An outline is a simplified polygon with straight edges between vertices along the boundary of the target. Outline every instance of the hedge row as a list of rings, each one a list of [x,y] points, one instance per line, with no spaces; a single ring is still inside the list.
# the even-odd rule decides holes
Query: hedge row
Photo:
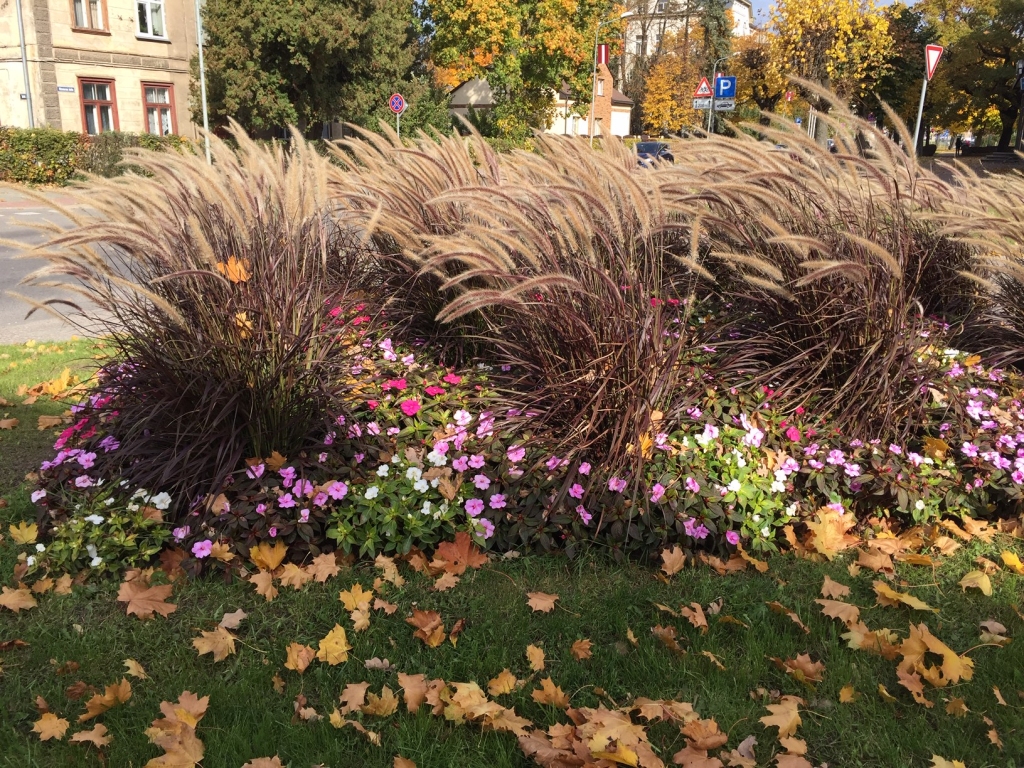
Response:
[[[48,128],[28,129],[0,127],[0,181],[19,183],[64,185],[80,173],[92,173],[107,177],[120,175],[132,167],[124,162],[124,149],[137,147],[161,152],[168,147],[179,150],[193,147],[189,140],[179,136],[160,137],[147,134],[111,132],[92,137],[75,132],[66,132]]]

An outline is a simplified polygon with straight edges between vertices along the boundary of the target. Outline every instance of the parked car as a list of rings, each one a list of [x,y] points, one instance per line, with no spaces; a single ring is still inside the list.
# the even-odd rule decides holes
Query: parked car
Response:
[[[675,158],[669,150],[669,145],[662,142],[639,142],[635,146],[636,153],[641,165],[647,165],[656,160],[660,160],[673,163]]]

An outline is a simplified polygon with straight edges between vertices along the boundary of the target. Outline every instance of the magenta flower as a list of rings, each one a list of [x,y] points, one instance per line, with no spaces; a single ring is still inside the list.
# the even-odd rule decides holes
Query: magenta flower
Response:
[[[570,488],[568,492],[569,496],[576,499],[582,499],[584,492],[584,488],[578,483],[574,483]]]
[[[483,455],[479,454],[475,454],[470,457],[468,461],[469,467],[476,469],[480,469],[485,465],[486,461]]]
[[[894,443],[889,445],[889,451],[896,455],[902,455],[902,448]]]
[[[610,491],[620,493],[624,491],[626,487],[626,480],[615,477],[611,477],[608,482],[608,487]]]
[[[578,472],[583,475],[589,475],[592,468],[588,462],[584,462],[579,465]]]
[[[863,473],[859,465],[851,463],[847,463],[844,467],[845,473],[848,476],[852,478],[857,478]]]
[[[278,505],[283,508],[291,508],[296,506],[296,502],[291,493],[287,493],[278,498]]]
[[[507,452],[507,457],[510,462],[515,463],[522,461],[525,457],[526,453],[525,449],[519,446],[511,446]]]
[[[197,542],[193,545],[191,550],[194,556],[199,559],[209,556],[212,550],[213,543],[209,540],[205,540]]]
[[[76,458],[77,462],[85,469],[89,469],[93,467],[96,459],[96,454],[92,452],[84,452],[79,454]]]
[[[283,479],[283,483],[286,487],[290,487],[294,481],[296,472],[295,467],[283,467],[279,472],[280,475]]]
[[[687,477],[685,481],[685,485],[686,489],[692,493],[696,493],[700,491],[700,486],[698,482],[691,477]]]
[[[477,521],[483,530],[484,539],[488,539],[492,537],[494,533],[495,529],[493,523],[486,519],[482,519]]]
[[[76,478],[74,482],[75,486],[79,488],[85,488],[93,486],[94,482],[91,477],[87,475],[83,475]]]
[[[380,429],[379,425],[375,422],[371,422],[366,425],[366,429],[367,433],[371,435],[376,436],[380,434]]]
[[[468,456],[461,456],[453,461],[452,465],[455,470],[459,472],[464,472],[468,470]]]
[[[435,452],[441,455],[446,455],[449,449],[448,441],[440,440],[435,443],[433,448]]]
[[[339,500],[343,499],[347,495],[348,489],[347,485],[343,482],[339,481],[333,481],[327,488],[327,492],[332,499]]]
[[[735,546],[739,545],[740,540],[740,536],[738,532],[730,530],[725,535],[727,541],[730,545]]]
[[[832,449],[829,453],[826,460],[830,465],[839,465],[845,463],[845,457],[843,451],[836,449]]]
[[[413,398],[411,398],[401,402],[400,407],[403,413],[407,416],[413,416],[420,411],[420,405],[419,401]]]
[[[590,523],[592,519],[592,515],[587,511],[583,505],[578,505],[575,510],[579,516],[584,525],[586,525]]]
[[[438,385],[432,385],[425,388],[425,393],[430,396],[436,396],[445,394],[446,390]]]
[[[484,503],[481,499],[470,499],[465,502],[465,510],[470,517],[475,517],[482,513],[484,509]]]
[[[1024,483],[1024,471],[1018,469],[1011,473],[1011,477],[1014,483],[1019,485]]]
[[[801,434],[798,428],[794,426],[790,426],[786,431],[785,434],[788,439],[793,442],[799,442],[801,438]]]
[[[300,511],[299,522],[303,523],[307,523],[309,520],[310,513],[309,509],[304,509]]]
[[[547,461],[545,465],[549,471],[555,470],[559,465],[561,461],[558,456],[552,455]]]
[[[387,391],[391,389],[394,389],[401,392],[407,388],[407,383],[405,378],[401,378],[399,379],[395,379],[387,380],[383,383],[382,388],[383,391]]]
[[[379,402],[376,400],[367,400],[367,405],[371,410],[375,410],[379,405]]]
[[[462,378],[454,373],[449,373],[443,377],[443,381],[453,386],[455,386],[462,382]]]
[[[303,479],[299,479],[295,484],[293,491],[296,497],[309,496],[313,495],[315,488],[309,480]]]
[[[321,508],[325,506],[329,498],[327,494],[322,491],[317,493],[313,500],[313,504]]]
[[[978,449],[973,443],[969,442],[964,442],[962,446],[962,453],[966,456],[972,458],[978,456]]]
[[[265,515],[267,508],[267,504],[261,503],[256,506],[255,510],[257,514]]]
[[[483,474],[477,474],[473,479],[473,483],[476,488],[480,490],[486,490],[491,486],[491,482],[487,476]]]
[[[506,499],[505,495],[501,494],[495,494],[490,497],[489,505],[491,509],[498,509],[506,507]]]
[[[651,502],[656,503],[660,501],[664,496],[666,488],[659,483],[656,483],[652,490],[652,493],[650,498]]]
[[[276,526],[270,528],[268,532],[271,538],[275,538],[277,536],[278,530]]]

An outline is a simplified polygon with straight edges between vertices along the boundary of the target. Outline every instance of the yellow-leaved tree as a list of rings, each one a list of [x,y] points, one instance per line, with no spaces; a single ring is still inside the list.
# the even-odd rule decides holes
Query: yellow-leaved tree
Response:
[[[833,91],[842,98],[849,98],[864,92],[887,71],[892,45],[887,15],[870,0],[781,0],[771,11],[770,24],[772,31],[772,64],[781,75],[794,75],[813,82]],[[829,108],[828,102],[805,93],[817,110],[827,112]],[[825,125],[819,124],[818,137],[823,141]]]
[[[688,34],[683,31],[666,33],[661,41],[662,50],[647,76],[642,107],[644,128],[653,132],[677,131],[686,126],[699,126],[703,124],[702,113],[692,109],[692,93],[701,76],[701,56],[703,31],[700,25],[692,23]]]

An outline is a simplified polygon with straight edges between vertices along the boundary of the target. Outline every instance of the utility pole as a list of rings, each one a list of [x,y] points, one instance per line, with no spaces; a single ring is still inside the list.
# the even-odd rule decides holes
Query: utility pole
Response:
[[[204,35],[201,16],[200,0],[195,0],[195,7],[198,43],[198,60],[200,75],[200,84],[202,105],[205,148],[206,157],[208,164],[212,164],[209,134],[208,109],[207,99],[203,43]]]
[[[34,112],[27,58],[26,44],[21,0],[16,0],[16,12],[20,43],[21,60],[23,67],[24,84],[27,102],[29,125],[30,129],[35,128],[35,123]]]

